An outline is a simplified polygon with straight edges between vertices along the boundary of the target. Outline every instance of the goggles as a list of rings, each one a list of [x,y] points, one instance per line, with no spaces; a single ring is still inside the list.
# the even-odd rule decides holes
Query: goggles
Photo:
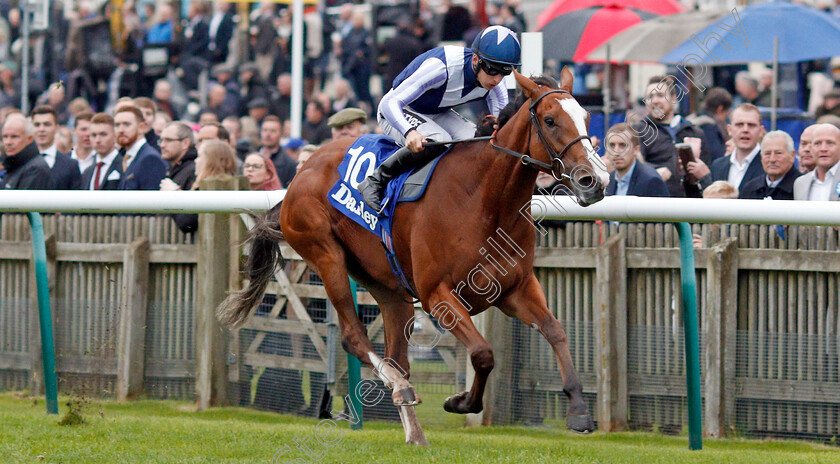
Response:
[[[506,76],[512,73],[513,69],[513,66],[508,64],[495,63],[479,59],[479,68],[487,74],[491,76],[501,75]]]

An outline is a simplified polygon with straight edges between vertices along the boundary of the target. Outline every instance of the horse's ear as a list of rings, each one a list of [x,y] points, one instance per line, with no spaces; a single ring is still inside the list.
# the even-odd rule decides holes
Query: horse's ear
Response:
[[[570,93],[572,92],[574,77],[573,73],[570,70],[568,66],[564,66],[561,72],[560,88],[569,92]]]
[[[532,99],[539,93],[538,86],[535,82],[521,74],[514,69],[513,72],[518,85],[522,90],[524,94],[527,98]]]

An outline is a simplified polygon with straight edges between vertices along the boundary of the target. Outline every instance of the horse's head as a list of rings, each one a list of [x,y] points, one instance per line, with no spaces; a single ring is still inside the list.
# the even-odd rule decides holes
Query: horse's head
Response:
[[[556,89],[540,86],[533,81],[514,71],[516,79],[524,94],[530,101],[531,131],[535,131],[537,137],[530,137],[529,151],[534,158],[543,160],[551,164],[553,176],[573,191],[582,207],[601,201],[604,196],[604,190],[609,182],[609,176],[605,166],[592,145],[588,135],[589,113],[571,96],[573,74],[565,67],[561,74],[560,88]]]

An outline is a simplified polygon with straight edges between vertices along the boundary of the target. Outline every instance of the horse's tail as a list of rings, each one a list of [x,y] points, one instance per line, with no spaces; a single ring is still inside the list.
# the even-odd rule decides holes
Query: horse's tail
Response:
[[[236,328],[244,323],[262,300],[267,285],[273,275],[284,263],[278,242],[284,238],[279,223],[280,202],[264,215],[254,215],[255,224],[248,234],[248,240],[251,244],[251,249],[245,268],[249,281],[247,288],[231,293],[218,307],[216,311],[217,317],[220,322],[232,328]]]

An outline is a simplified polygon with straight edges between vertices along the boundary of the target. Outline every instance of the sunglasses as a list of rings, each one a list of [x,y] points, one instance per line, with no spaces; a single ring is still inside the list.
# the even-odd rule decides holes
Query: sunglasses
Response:
[[[482,70],[487,74],[491,76],[495,76],[500,75],[506,76],[512,73],[513,69],[512,65],[506,65],[491,63],[483,60],[479,60],[479,65]]]

